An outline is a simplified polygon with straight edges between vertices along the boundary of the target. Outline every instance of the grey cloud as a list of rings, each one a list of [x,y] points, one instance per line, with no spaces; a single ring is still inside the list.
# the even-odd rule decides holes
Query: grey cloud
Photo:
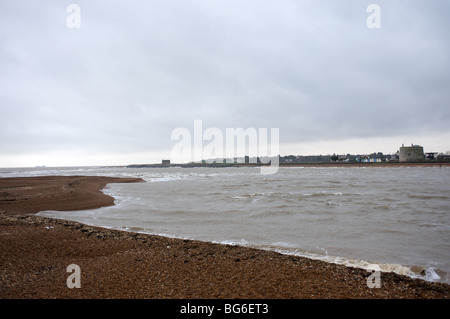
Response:
[[[231,127],[279,127],[282,144],[328,139],[345,139],[356,135],[362,137],[385,136],[421,131],[446,130],[450,127],[449,100],[450,71],[448,29],[449,4],[442,1],[376,1],[382,7],[382,29],[372,30],[365,26],[367,1],[178,1],[79,1],[81,12],[81,29],[69,29],[66,25],[66,4],[47,1],[37,3],[16,1],[2,3],[0,11],[0,112],[1,153],[23,153],[46,149],[82,147],[89,152],[96,150],[125,152],[168,148],[171,130],[181,126],[190,127],[195,119],[202,119],[205,126],[222,128]]]

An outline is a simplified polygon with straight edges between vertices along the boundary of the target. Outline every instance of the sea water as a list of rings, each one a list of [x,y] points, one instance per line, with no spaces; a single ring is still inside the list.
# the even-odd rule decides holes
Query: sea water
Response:
[[[43,216],[73,220],[87,224],[129,231],[253,247],[363,268],[371,264],[378,264],[382,271],[391,271],[431,281],[450,282],[450,169],[435,167],[281,167],[276,174],[263,175],[258,168],[140,168],[80,167],[64,168],[0,169],[0,176],[87,175],[143,178],[147,183],[108,184],[103,192],[115,198],[115,206],[84,211],[66,212],[49,211],[38,213]]]

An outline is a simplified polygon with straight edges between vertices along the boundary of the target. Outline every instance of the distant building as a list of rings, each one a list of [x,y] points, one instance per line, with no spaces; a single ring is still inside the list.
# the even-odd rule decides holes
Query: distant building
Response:
[[[170,160],[162,160],[162,165],[170,165]]]
[[[414,162],[423,161],[425,160],[425,156],[424,151],[422,146],[416,145],[411,144],[411,146],[404,146],[403,144],[401,148],[400,146],[399,157],[399,162]]]
[[[431,161],[436,159],[436,156],[439,154],[436,152],[429,152],[427,153],[426,154],[426,160],[431,160]]]

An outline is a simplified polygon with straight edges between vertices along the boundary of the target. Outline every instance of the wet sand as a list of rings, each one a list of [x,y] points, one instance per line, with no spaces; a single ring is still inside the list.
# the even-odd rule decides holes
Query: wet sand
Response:
[[[10,214],[19,214],[36,213],[40,211],[49,210],[70,211],[92,209],[107,206],[114,205],[114,199],[100,191],[105,187],[107,183],[120,183],[143,182],[143,180],[138,178],[122,178],[108,177],[86,176],[39,176],[35,177],[24,177],[0,178],[0,210]]]
[[[113,199],[100,191],[109,182],[139,182],[139,179],[123,179],[74,176],[67,177],[0,178],[0,299],[44,299],[51,298],[96,299],[100,298],[201,299],[345,299],[447,299],[450,294],[450,285],[442,283],[432,283],[391,273],[381,273],[381,288],[369,288],[366,283],[370,273],[364,270],[256,249],[126,232],[85,225],[77,222],[40,217],[32,214],[44,210],[69,210],[94,208],[113,204]],[[68,288],[67,279],[72,273],[66,270],[71,263],[80,266],[80,288]]]

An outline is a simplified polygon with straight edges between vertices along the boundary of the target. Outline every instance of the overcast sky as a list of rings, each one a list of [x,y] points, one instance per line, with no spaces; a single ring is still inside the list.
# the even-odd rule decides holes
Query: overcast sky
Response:
[[[279,128],[281,155],[298,155],[348,153],[396,152],[401,144],[421,144],[427,151],[446,152],[450,149],[450,0],[367,1],[359,0],[229,0],[65,1],[0,1],[0,167],[22,166],[111,165],[160,162],[161,158],[169,158],[175,142],[171,140],[171,132],[180,126],[193,131],[194,120],[202,120],[203,128],[273,128]],[[380,7],[380,28],[369,28],[367,7],[373,3]],[[80,28],[70,28],[74,11],[66,11],[71,2],[80,7]]]

